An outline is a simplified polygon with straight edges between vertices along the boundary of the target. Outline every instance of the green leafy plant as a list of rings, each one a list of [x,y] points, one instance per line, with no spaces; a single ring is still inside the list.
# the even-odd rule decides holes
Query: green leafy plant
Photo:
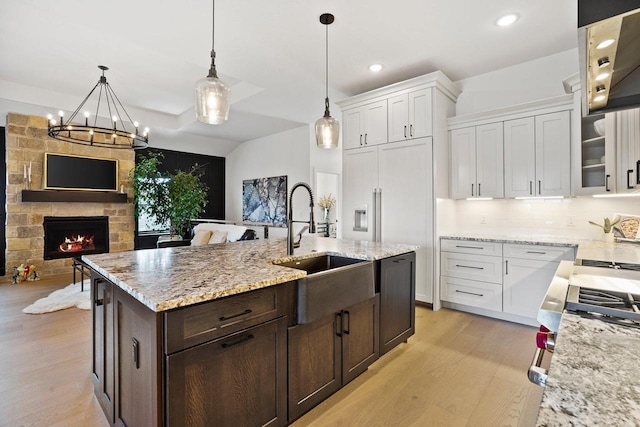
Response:
[[[149,155],[142,155],[130,173],[134,194],[134,208],[136,216],[142,213],[151,218],[158,224],[170,224],[170,235],[186,235],[192,218],[197,218],[207,204],[208,187],[200,181],[203,172],[201,167],[196,164],[187,171],[177,170],[173,173],[164,174],[160,172],[159,167],[164,156],[160,153],[149,153]]]
[[[592,221],[589,221],[590,224],[595,225],[602,228],[605,234],[607,234],[611,232],[613,227],[619,222],[620,222],[620,218],[618,217],[614,218],[612,222],[609,218],[605,217],[604,220],[604,224],[599,224]]]

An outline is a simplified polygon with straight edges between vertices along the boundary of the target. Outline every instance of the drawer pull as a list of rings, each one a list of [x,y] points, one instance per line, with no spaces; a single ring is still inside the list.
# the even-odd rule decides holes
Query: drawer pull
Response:
[[[484,250],[484,248],[482,247],[476,247],[460,245],[456,245],[455,247],[457,248],[472,249]]]
[[[456,264],[456,267],[462,268],[466,268],[480,270],[484,270],[484,267],[469,266]]]
[[[482,294],[470,292],[458,290],[456,288],[455,292],[458,293],[466,294],[482,297],[485,296]]]
[[[405,258],[401,258],[401,259],[394,260],[393,262],[396,263],[400,263],[405,261]]]
[[[254,338],[254,335],[250,334],[243,336],[235,340],[231,340],[223,343],[221,345],[222,348],[226,349],[251,340]]]
[[[229,316],[222,316],[218,319],[221,321],[224,321],[239,317],[244,315],[252,313],[252,310],[250,309],[246,309],[244,312],[236,314]]]
[[[544,255],[547,253],[543,251],[528,251],[525,253],[532,254],[539,254]]]
[[[132,338],[132,350],[133,362],[136,369],[139,369],[139,343],[137,339],[136,338]]]

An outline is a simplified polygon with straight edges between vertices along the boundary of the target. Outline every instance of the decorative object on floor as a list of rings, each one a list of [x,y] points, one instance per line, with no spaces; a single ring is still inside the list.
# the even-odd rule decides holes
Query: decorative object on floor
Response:
[[[135,215],[138,216],[142,213],[159,225],[166,224],[170,231],[171,236],[189,236],[190,220],[198,217],[203,210],[207,202],[207,195],[209,188],[201,181],[202,169],[198,164],[193,165],[188,171],[177,170],[173,173],[163,174],[158,170],[164,156],[160,153],[151,153],[147,156],[143,154],[136,162],[135,166],[130,173],[133,186]]]
[[[84,310],[90,310],[91,306],[90,295],[90,280],[85,280],[83,285],[84,291],[81,290],[81,282],[73,283],[62,289],[56,290],[46,297],[38,300],[22,310],[23,313],[30,314],[40,314],[53,312],[68,308],[75,307]]]
[[[242,217],[243,221],[249,221],[259,223],[268,223],[276,227],[285,227],[287,220],[287,176],[274,177],[243,180],[243,204]]]
[[[218,78],[215,62],[214,36],[215,34],[215,0],[213,0],[212,37],[211,64],[207,78],[200,79],[196,82],[195,91],[195,108],[198,121],[209,124],[220,124],[225,123],[228,119],[230,105],[229,101],[230,89],[225,83]]]
[[[17,284],[22,281],[26,280],[27,281],[32,281],[39,280],[35,265],[26,265],[22,264],[19,266],[13,266],[12,284]]]
[[[595,225],[603,229],[604,233],[602,238],[604,242],[609,243],[614,242],[614,238],[613,227],[620,222],[620,217],[617,216],[612,220],[606,217],[604,219],[604,224],[599,224],[592,221],[589,221],[590,224]]]
[[[109,68],[100,64],[98,68],[103,71],[98,82],[71,115],[68,120],[64,122],[64,112],[59,110],[59,124],[50,113],[47,117],[49,121],[48,135],[55,139],[77,144],[117,149],[139,149],[148,147],[149,128],[145,128],[142,134],[139,133],[139,124],[133,121],[106,79],[105,72]],[[84,124],[73,122],[77,115],[98,87],[99,89],[95,104],[96,108],[92,124],[89,124],[90,112],[84,111]],[[105,111],[112,115],[110,123],[107,118],[102,120],[110,126],[103,125],[98,123],[101,103],[106,103]],[[124,116],[128,121],[123,120]]]
[[[328,12],[320,16],[320,22],[325,25],[326,35],[326,52],[325,59],[326,71],[325,69],[326,85],[325,108],[324,116],[316,121],[315,125],[315,129],[317,144],[318,147],[328,149],[337,147],[340,130],[340,125],[338,121],[331,117],[329,109],[328,84],[328,26],[334,22],[334,16]]]

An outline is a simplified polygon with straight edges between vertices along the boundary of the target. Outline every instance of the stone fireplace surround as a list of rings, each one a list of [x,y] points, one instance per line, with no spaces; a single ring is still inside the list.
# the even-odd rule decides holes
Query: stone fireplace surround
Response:
[[[6,159],[7,174],[6,203],[7,214],[6,225],[6,271],[9,276],[13,267],[22,264],[34,264],[41,276],[72,273],[72,258],[44,261],[44,231],[43,226],[44,216],[109,216],[109,240],[110,252],[120,252],[134,249],[134,225],[132,187],[127,177],[135,162],[133,150],[92,147],[69,143],[52,139],[47,134],[47,120],[43,117],[9,113],[7,118]],[[24,165],[31,162],[32,168],[31,190],[42,190],[44,152],[119,159],[119,181],[128,195],[126,203],[69,202],[22,202],[22,190],[26,189],[24,177]]]

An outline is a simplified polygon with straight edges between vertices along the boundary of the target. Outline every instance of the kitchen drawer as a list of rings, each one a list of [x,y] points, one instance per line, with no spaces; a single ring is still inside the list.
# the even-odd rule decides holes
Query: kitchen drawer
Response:
[[[287,313],[287,309],[293,307],[294,281],[285,284],[273,286],[195,305],[169,311],[164,313],[165,330],[164,334],[165,348],[165,354],[170,354],[217,338],[291,313]]]
[[[482,255],[502,256],[502,243],[492,242],[485,242],[469,240],[459,240],[441,239],[441,251],[473,254]]]
[[[441,277],[441,300],[496,311],[502,311],[502,286],[498,284],[479,282],[464,279],[448,277]]]
[[[507,244],[505,242],[504,247],[504,257],[527,259],[545,261],[560,261],[565,260],[570,261],[574,261],[575,257],[575,251],[574,247],[565,247],[541,245],[508,244]]]
[[[495,256],[477,255],[448,252],[441,252],[441,275],[451,277],[502,284],[502,257]]]

